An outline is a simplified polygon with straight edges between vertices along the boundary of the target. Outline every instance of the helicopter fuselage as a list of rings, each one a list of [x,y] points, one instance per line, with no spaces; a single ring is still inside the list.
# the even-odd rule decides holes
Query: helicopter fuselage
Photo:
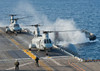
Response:
[[[37,36],[39,37],[34,37],[32,40],[32,42],[29,46],[30,50],[32,48],[36,48],[40,50],[48,50],[52,48],[53,46],[51,39],[47,38],[43,38],[42,36]]]
[[[7,27],[6,28],[6,32],[21,32],[22,30],[22,28],[20,28],[19,24],[11,24]]]

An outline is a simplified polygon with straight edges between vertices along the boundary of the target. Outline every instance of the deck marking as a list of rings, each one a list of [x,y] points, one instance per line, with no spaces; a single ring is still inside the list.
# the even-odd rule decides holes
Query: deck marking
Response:
[[[60,66],[63,66],[55,60],[53,59],[49,59],[52,61],[56,64]]]
[[[16,41],[13,39],[11,39],[12,42],[18,46],[30,57],[34,60],[36,59],[36,56],[32,53],[30,52],[32,51],[27,50],[26,48],[25,50],[23,46],[20,45],[22,44],[20,44]],[[44,66],[42,67],[49,71],[53,71],[53,69],[47,65],[42,61],[39,62],[41,66]]]
[[[36,59],[36,56],[32,53],[30,52],[32,51],[27,50],[23,50],[26,54],[34,60]]]
[[[75,68],[75,69],[80,71],[80,70],[69,62],[69,61],[68,59],[68,64],[73,67]]]
[[[74,55],[66,51],[65,50],[54,45],[53,46],[53,47],[58,49],[68,54],[73,57],[74,57]]]
[[[77,65],[73,63],[69,63],[71,62],[68,60],[68,64],[75,68],[76,69],[80,71],[86,71]]]
[[[53,69],[47,65],[41,60],[39,60],[39,64],[45,69],[48,71],[53,71]],[[30,52],[32,51],[27,50],[23,50],[24,52],[34,60],[36,59],[36,56],[32,53]]]
[[[26,49],[25,50],[23,46],[20,45],[22,44],[20,44],[16,41],[13,39],[11,39],[12,42],[18,46],[29,56],[34,60],[36,59],[36,56],[32,53],[30,52],[32,51],[30,51]],[[49,71],[53,71],[53,69],[47,65],[42,61],[39,62],[41,66],[44,66],[42,67]]]
[[[18,58],[14,59],[4,59],[0,60],[1,61],[15,61],[16,59],[21,61],[22,60],[30,60],[32,58]]]
[[[34,60],[35,60],[36,56],[32,53],[30,52],[32,51],[26,51],[28,50],[24,49],[24,47],[14,39],[10,37],[10,36],[5,34],[5,32],[1,30],[1,32],[3,32],[6,36],[6,37],[12,41],[12,44],[13,42],[16,46],[17,44],[17,47],[21,48],[24,52]],[[47,65],[41,60],[39,60],[39,64],[45,69],[48,71],[53,71],[53,69]]]
[[[36,56],[32,53],[30,52],[32,51],[28,51],[25,49],[24,48],[22,45],[15,40],[9,36],[7,35],[6,37],[9,39],[16,45],[20,48],[29,56],[33,59],[35,60]],[[39,60],[39,64],[45,69],[48,71],[53,71],[53,69],[47,65],[41,60]],[[1,31],[1,32],[5,33],[2,31]]]
[[[32,64],[33,62],[28,63],[30,62],[26,63],[18,66],[21,67],[22,67],[26,65]],[[12,67],[5,70],[11,70],[16,68],[14,67]]]
[[[48,71],[54,71],[52,68],[47,65],[42,61],[40,59],[39,64]]]
[[[73,63],[72,64],[74,65],[80,69],[80,70],[84,71],[86,71],[77,65]]]
[[[10,38],[11,41],[20,48],[23,49],[25,48],[15,40],[12,38]]]

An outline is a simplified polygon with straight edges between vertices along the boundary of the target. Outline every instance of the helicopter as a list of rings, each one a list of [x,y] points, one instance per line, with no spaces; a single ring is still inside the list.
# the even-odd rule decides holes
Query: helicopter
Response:
[[[17,33],[21,33],[21,32],[26,30],[27,31],[29,30],[21,28],[17,21],[20,19],[29,18],[30,17],[34,17],[32,16],[28,16],[20,18],[15,18],[13,17],[17,15],[12,14],[8,15],[11,16],[10,23],[10,25],[8,26],[6,26],[6,31],[5,29],[6,33],[7,33],[11,32],[16,34],[17,36]]]
[[[22,32],[22,28],[20,26],[17,22],[17,20],[22,19],[20,18],[16,18],[16,19],[13,17],[17,15],[10,14],[12,15],[8,15],[11,16],[10,23],[10,25],[8,26],[6,26],[6,33],[12,32],[16,34],[19,32],[21,33]]]
[[[55,35],[55,41],[57,40],[61,40],[59,38],[59,32],[69,32],[82,31],[80,32],[85,33],[86,37],[89,38],[90,41],[94,41],[96,38],[96,36],[92,33],[89,32],[85,30],[73,30],[59,31],[43,31],[43,35],[40,34],[40,31],[39,26],[42,26],[38,24],[35,25],[31,25],[29,26],[34,26],[35,27],[34,36],[32,40],[31,44],[29,44],[29,50],[32,50],[32,48],[36,48],[40,50],[47,50],[47,51],[52,49],[53,48],[53,44],[54,44],[51,40],[49,36],[49,33],[54,33]]]
[[[37,24],[35,25],[30,25],[35,27],[34,36],[32,40],[31,44],[29,44],[29,50],[32,50],[32,48],[36,48],[40,50],[45,50],[47,52],[53,48],[53,44],[50,38],[49,37],[48,33],[52,33],[49,31],[43,31],[43,35],[40,34],[39,26],[41,25]]]

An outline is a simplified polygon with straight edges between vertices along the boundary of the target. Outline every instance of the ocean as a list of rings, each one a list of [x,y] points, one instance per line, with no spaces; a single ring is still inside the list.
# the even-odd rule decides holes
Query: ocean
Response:
[[[38,23],[47,25],[50,24],[55,24],[57,30],[60,27],[59,31],[63,29],[64,30],[70,30],[81,29],[88,30],[90,32],[94,33],[97,37],[97,41],[91,42],[84,40],[84,38],[83,33],[81,37],[79,33],[74,34],[76,35],[74,37],[73,34],[70,34],[70,43],[73,42],[77,49],[80,56],[80,58],[89,59],[100,59],[100,45],[99,47],[100,41],[100,0],[0,0],[0,26],[10,25],[9,24],[10,22],[9,18],[10,20],[9,14],[17,14],[19,18],[26,16],[32,16],[34,17],[24,19],[17,21],[21,24],[25,24],[23,25],[30,24],[36,24]],[[63,37],[63,35],[60,36],[68,39],[65,33]],[[49,28],[49,30],[54,30],[54,28]],[[68,42],[69,44],[69,40],[67,40],[66,43]],[[75,38],[79,38],[80,39],[75,39]],[[64,27],[61,27],[62,26]],[[48,30],[48,27],[47,28]],[[80,42],[82,43],[79,43]]]

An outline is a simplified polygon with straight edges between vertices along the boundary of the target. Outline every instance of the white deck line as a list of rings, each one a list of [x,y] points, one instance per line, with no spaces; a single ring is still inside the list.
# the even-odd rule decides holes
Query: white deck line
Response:
[[[0,61],[15,61],[16,59],[1,59]],[[17,58],[18,61],[19,60],[31,60],[31,58]]]
[[[29,62],[31,63],[27,63],[20,65],[18,66],[21,67],[22,67],[26,65],[32,64],[34,62]],[[16,68],[14,67],[12,67],[5,70],[11,70]]]
[[[68,52],[63,49],[60,48],[55,45],[53,45],[53,47],[59,49],[64,52],[75,58],[81,62],[84,60],[80,58],[76,56],[75,56],[72,54]]]
[[[53,45],[53,47],[59,49],[64,52],[68,54],[69,54],[69,55],[74,57],[74,55],[60,48],[55,45]]]
[[[52,61],[56,64],[60,66],[63,66],[55,60],[53,59],[49,59]]]

